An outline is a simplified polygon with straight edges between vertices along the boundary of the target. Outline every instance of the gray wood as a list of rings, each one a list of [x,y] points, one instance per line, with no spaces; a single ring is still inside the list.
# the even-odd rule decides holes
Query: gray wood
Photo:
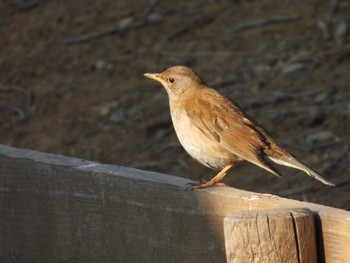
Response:
[[[276,197],[275,198],[228,187],[214,187],[198,191],[185,191],[184,189],[189,180],[168,175],[111,165],[106,165],[83,160],[0,145],[0,262],[226,262],[223,227],[223,218],[234,211],[276,208],[307,207],[315,212],[319,259],[325,259],[329,262],[341,262],[350,257],[350,212],[338,209]]]

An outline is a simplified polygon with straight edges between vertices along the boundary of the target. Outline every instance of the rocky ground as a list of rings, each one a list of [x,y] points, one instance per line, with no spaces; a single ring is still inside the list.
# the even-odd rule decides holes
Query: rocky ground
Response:
[[[279,169],[285,174],[285,179],[279,179],[248,163],[242,163],[225,178],[226,183],[238,188],[349,209],[350,171],[349,161],[350,69],[350,2],[346,0],[332,1],[173,1],[141,0],[137,1],[31,0],[0,1],[0,143],[103,162],[162,172],[198,180],[211,178],[216,173],[198,164],[187,155],[179,144],[171,124],[165,90],[141,75],[146,72],[158,72],[174,65],[187,65],[197,71],[204,80],[239,103],[246,111],[266,127],[280,143],[306,163],[337,184],[334,188],[327,187],[300,172],[286,168]]]

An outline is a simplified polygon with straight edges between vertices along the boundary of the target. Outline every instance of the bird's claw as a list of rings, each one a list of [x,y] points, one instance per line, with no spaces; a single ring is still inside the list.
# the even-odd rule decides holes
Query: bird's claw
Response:
[[[227,185],[221,182],[214,182],[208,181],[210,182],[203,181],[205,182],[199,183],[193,182],[186,184],[185,189],[186,191],[191,190],[196,190],[203,189],[214,186],[225,186]]]

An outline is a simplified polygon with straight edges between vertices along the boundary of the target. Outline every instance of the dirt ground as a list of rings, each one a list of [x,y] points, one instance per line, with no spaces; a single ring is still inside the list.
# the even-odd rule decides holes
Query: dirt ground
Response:
[[[230,97],[271,132],[274,137],[292,153],[339,186],[327,187],[296,170],[279,167],[286,178],[279,179],[248,163],[243,163],[233,170],[224,180],[227,184],[242,189],[324,204],[349,210],[350,172],[349,160],[350,70],[350,2],[346,0],[332,1],[204,1],[152,1],[148,0],[130,1],[103,0],[99,1],[79,0],[16,0],[0,2],[0,143],[25,148],[166,173],[198,180],[211,178],[216,172],[202,166],[188,156],[177,140],[170,119],[166,93],[160,85],[143,77],[144,72],[158,72],[175,65],[187,65],[199,73],[205,81]]]

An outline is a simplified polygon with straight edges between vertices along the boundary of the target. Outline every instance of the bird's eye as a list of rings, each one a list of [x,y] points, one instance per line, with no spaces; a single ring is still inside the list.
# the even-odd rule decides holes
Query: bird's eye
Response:
[[[167,80],[171,83],[174,83],[175,82],[174,78],[170,78]]]

